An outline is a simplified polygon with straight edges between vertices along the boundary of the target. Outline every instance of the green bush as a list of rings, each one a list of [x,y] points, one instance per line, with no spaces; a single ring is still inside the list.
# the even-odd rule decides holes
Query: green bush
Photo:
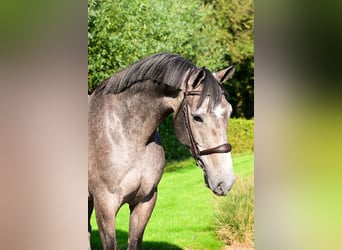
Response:
[[[228,139],[232,146],[232,154],[238,154],[246,152],[252,152],[254,149],[254,120],[248,120],[240,118],[233,118],[229,120],[228,135]],[[175,134],[172,123],[172,116],[170,116],[159,126],[159,131],[166,156],[167,162],[182,160],[191,157],[189,150],[184,146],[179,143]]]
[[[244,177],[237,175],[236,181],[230,193],[223,199],[218,200],[216,216],[216,223],[215,230],[219,239],[229,246],[254,247],[254,175]]]
[[[253,152],[254,150],[254,120],[249,120],[241,118],[232,118],[229,120],[228,131],[228,139],[232,146],[232,153],[234,154],[238,154],[246,152]]]

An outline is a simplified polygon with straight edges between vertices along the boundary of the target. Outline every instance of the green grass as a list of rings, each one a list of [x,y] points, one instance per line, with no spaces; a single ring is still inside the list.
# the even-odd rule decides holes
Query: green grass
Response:
[[[215,203],[225,198],[215,196],[209,189],[205,187],[202,170],[195,166],[194,160],[189,159],[178,163],[171,163],[172,165],[167,167],[168,171],[165,172],[158,187],[158,198],[157,203],[145,232],[144,237],[143,249],[194,249],[198,250],[211,249],[219,249],[225,244],[217,238],[215,231]],[[128,206],[124,205],[120,210],[117,217],[117,237],[120,249],[127,249],[127,237],[129,214]],[[233,156],[234,169],[236,174],[246,176],[254,174],[254,153],[242,154],[244,155]],[[101,245],[98,233],[94,213],[91,222],[93,227],[92,244],[93,249],[100,249]],[[182,166],[178,169],[177,165]]]

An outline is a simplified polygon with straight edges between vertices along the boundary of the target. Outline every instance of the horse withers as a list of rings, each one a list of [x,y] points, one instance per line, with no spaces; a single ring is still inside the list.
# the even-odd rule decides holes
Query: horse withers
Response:
[[[233,75],[235,68],[231,66],[213,74],[206,68],[198,68],[186,59],[174,54],[163,53],[148,57],[124,69],[101,83],[88,98],[88,153],[89,157],[88,166],[88,229],[91,233],[90,218],[94,206],[96,211],[96,217],[100,235],[104,249],[117,249],[115,234],[115,217],[121,206],[125,203],[129,203],[130,215],[128,249],[141,249],[143,234],[157,199],[157,187],[162,175],[165,162],[165,156],[157,130],[159,125],[168,114],[174,112],[174,127],[178,140],[189,148],[198,165],[203,169],[205,184],[217,195],[226,195],[233,185],[235,179],[233,169],[231,154],[231,146],[228,142],[227,135],[228,119],[233,109],[225,97],[221,84],[229,79]]]

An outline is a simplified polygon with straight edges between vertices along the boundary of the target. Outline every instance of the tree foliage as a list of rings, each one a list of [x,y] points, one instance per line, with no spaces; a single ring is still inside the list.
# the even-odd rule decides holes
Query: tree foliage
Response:
[[[88,0],[88,87],[90,92],[103,80],[123,68],[136,61],[154,53],[165,52],[177,53],[188,59],[198,66],[205,66],[213,71],[226,67],[235,62],[237,70],[233,79],[226,87],[230,95],[230,101],[235,109],[234,116],[249,118],[253,116],[253,36],[253,9],[252,2],[247,0],[217,0],[211,1],[189,0],[167,0],[163,1],[155,0]]]
[[[254,4],[253,0],[212,0],[205,3],[213,9],[206,19],[215,28],[216,34],[210,44],[215,44],[215,51],[219,53],[216,57],[220,56],[221,64],[224,65],[228,62],[233,62],[237,69],[235,75],[225,87],[230,95],[230,101],[234,109],[233,117],[241,117],[250,118],[254,116],[254,39],[253,35],[254,29]]]
[[[198,3],[197,7],[192,1],[164,1],[154,0],[144,1],[138,0],[106,1],[90,0],[88,4],[88,18],[89,74],[88,76],[90,89],[93,89],[95,85],[106,77],[111,75],[116,71],[127,66],[132,63],[149,55],[160,52],[171,52],[180,54],[186,57],[190,60],[195,60],[198,53],[206,48],[206,35],[201,31],[205,15],[205,11]]]

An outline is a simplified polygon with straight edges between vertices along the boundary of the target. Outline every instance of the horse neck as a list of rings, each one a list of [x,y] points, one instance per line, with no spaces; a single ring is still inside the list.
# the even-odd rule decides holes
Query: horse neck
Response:
[[[134,86],[115,96],[120,104],[115,109],[118,116],[125,131],[126,136],[129,140],[133,140],[138,143],[145,145],[164,118],[174,110],[173,105],[175,105],[178,94],[172,97],[171,96],[163,95],[163,86],[157,86],[153,85],[141,86],[138,91]]]

